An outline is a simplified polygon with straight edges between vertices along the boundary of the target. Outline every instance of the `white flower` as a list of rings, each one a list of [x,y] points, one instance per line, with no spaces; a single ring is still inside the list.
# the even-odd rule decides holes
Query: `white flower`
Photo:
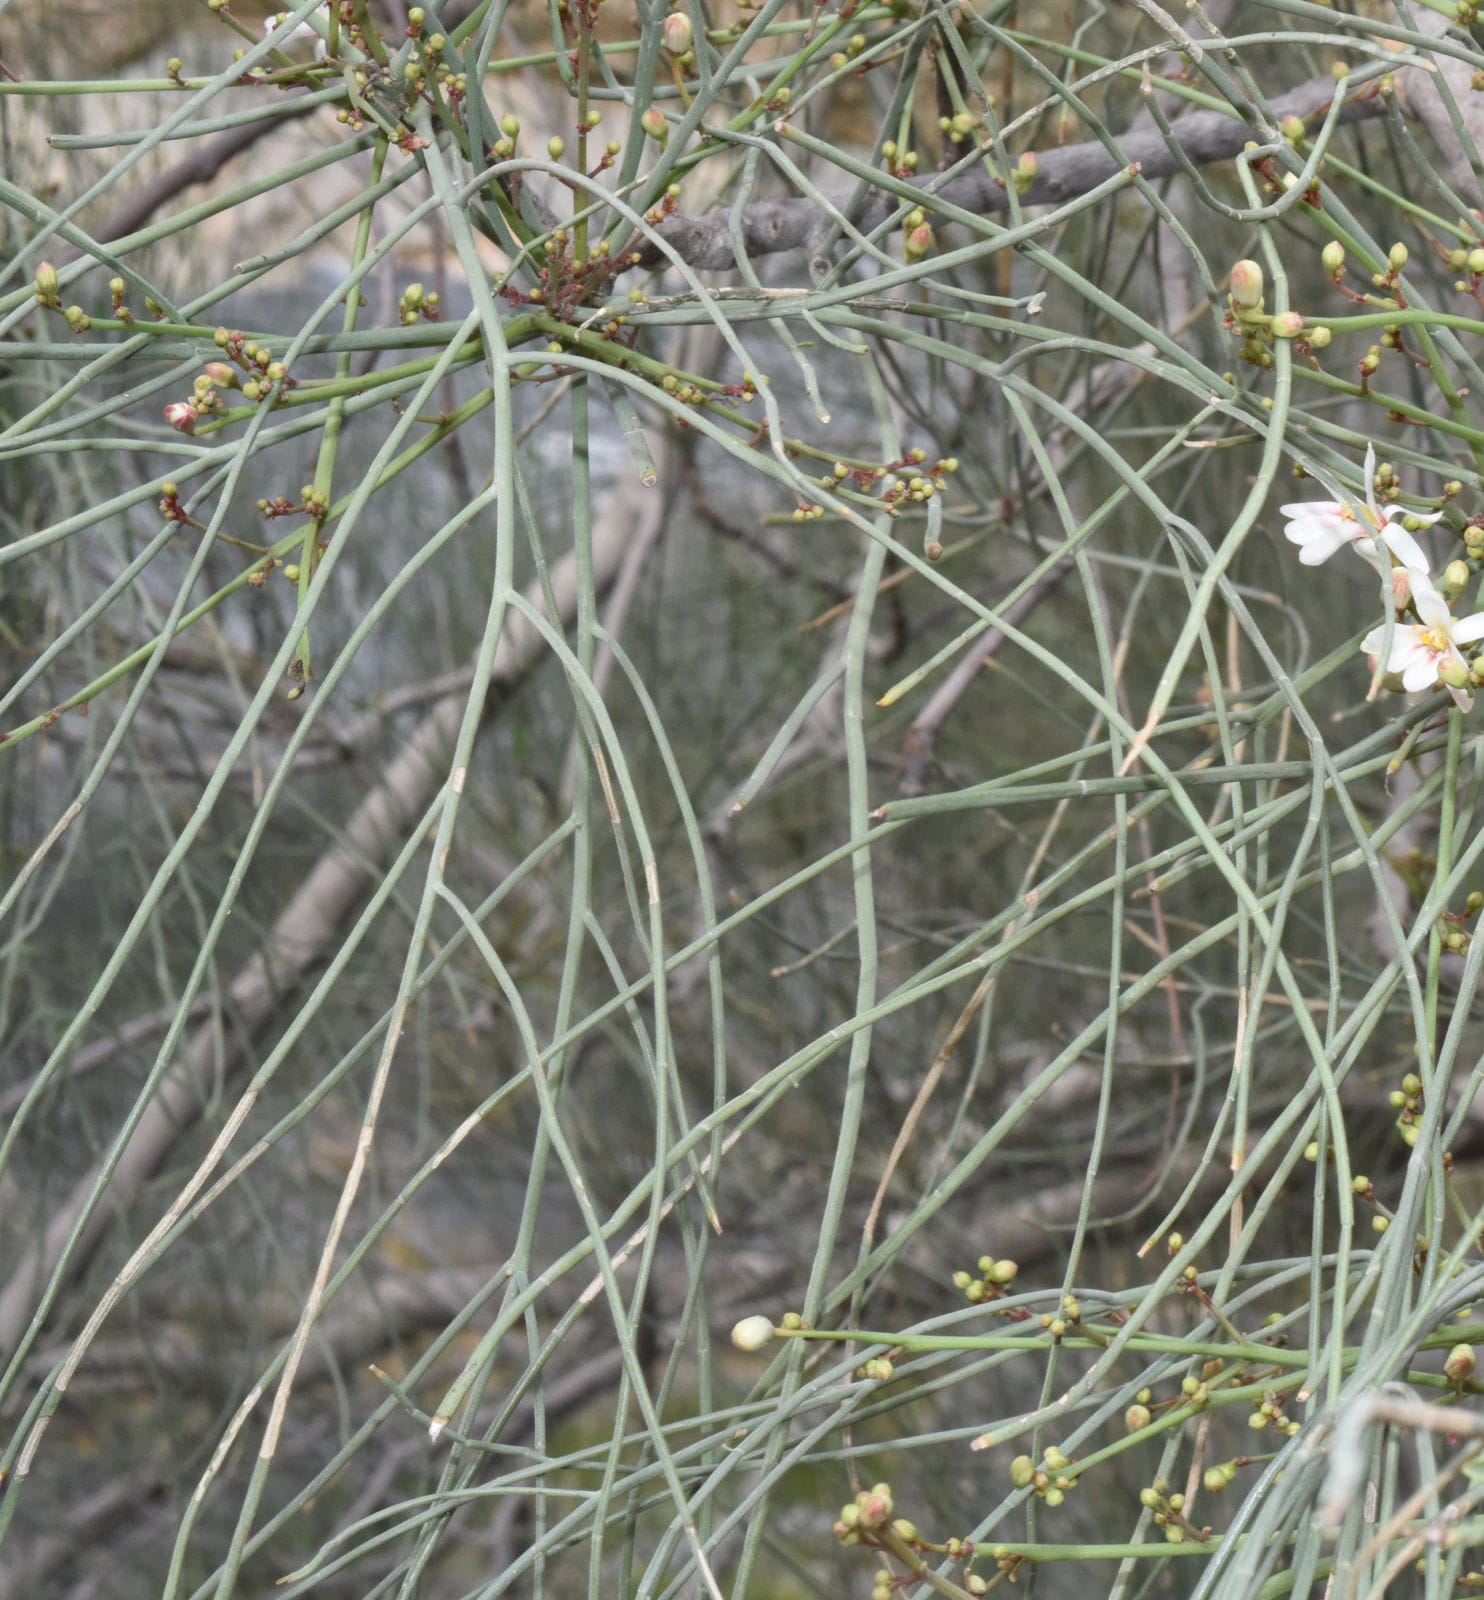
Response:
[[[1334,484],[1322,479],[1337,497],[1331,501],[1290,503],[1279,508],[1287,520],[1284,535],[1299,548],[1299,559],[1304,565],[1319,565],[1347,543],[1378,572],[1384,571],[1376,542],[1378,536],[1395,560],[1411,572],[1427,575],[1428,559],[1411,533],[1393,523],[1393,519],[1415,514],[1398,505],[1378,506],[1374,489],[1375,449],[1368,445],[1365,463],[1366,500],[1360,506],[1344,497]],[[1416,519],[1432,524],[1442,513],[1436,513]]]
[[[1425,576],[1413,573],[1411,601],[1420,620],[1412,624],[1399,622],[1374,628],[1363,638],[1361,649],[1374,657],[1387,650],[1384,673],[1398,675],[1406,692],[1420,692],[1441,684],[1448,688],[1456,704],[1466,712],[1472,707],[1472,694],[1464,686],[1470,679],[1468,663],[1458,647],[1484,640],[1484,611],[1455,620],[1447,603]]]
[[[283,38],[277,41],[279,49],[299,39],[310,38],[314,40],[316,59],[325,59],[327,51],[326,40],[308,20],[301,22]],[[279,12],[266,17],[263,24],[265,37],[270,35],[289,20],[291,13]],[[325,9],[321,7],[319,15],[328,20]]]

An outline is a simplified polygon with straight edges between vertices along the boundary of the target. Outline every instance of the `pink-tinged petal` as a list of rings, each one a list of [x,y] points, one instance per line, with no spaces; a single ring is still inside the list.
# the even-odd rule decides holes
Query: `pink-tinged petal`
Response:
[[[1389,674],[1401,674],[1420,651],[1424,659],[1430,659],[1430,654],[1420,638],[1421,630],[1411,625],[1398,623],[1388,630],[1384,625],[1373,630],[1366,636],[1362,646],[1368,653],[1377,656],[1386,651],[1384,671]],[[1385,643],[1389,635],[1390,644]]]
[[[1438,681],[1438,661],[1435,655],[1424,647],[1414,649],[1401,673],[1404,690],[1416,692],[1433,687]]]
[[[1386,665],[1387,673],[1403,677],[1407,669],[1416,659],[1431,663],[1432,658],[1426,647],[1419,644],[1409,633],[1402,640],[1393,643]],[[1430,670],[1435,678],[1435,667]]]
[[[1451,629],[1451,635],[1456,643],[1465,644],[1472,643],[1484,638],[1484,611],[1455,621]]]

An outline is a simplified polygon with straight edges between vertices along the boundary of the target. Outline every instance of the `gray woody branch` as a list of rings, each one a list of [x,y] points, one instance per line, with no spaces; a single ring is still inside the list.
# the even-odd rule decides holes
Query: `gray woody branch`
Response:
[[[1168,135],[1155,125],[1142,125],[1109,141],[1092,140],[1039,153],[1036,177],[1018,199],[1027,206],[1059,204],[1081,196],[1135,163],[1148,182],[1172,176],[1185,165],[1202,166],[1236,157],[1252,140],[1264,141],[1267,132],[1233,113],[1202,110],[1181,117]],[[750,203],[742,211],[737,225],[749,259],[813,245],[836,219],[809,198],[789,197]],[[701,217],[671,216],[655,230],[671,249],[693,268],[726,271],[736,266],[732,212],[726,207]],[[980,166],[945,181],[935,174],[913,181],[928,208],[935,193],[958,208],[988,217],[1009,209],[1006,188]],[[1334,96],[1334,80],[1326,76],[1309,81],[1265,106],[1272,125],[1291,115],[1310,120],[1326,112]],[[848,218],[857,229],[868,232],[903,202],[877,189],[854,202],[846,195],[830,198],[837,216]],[[1384,114],[1386,100],[1368,89],[1353,97],[1339,112],[1343,123]],[[652,239],[639,248],[640,266],[661,266],[668,257]]]

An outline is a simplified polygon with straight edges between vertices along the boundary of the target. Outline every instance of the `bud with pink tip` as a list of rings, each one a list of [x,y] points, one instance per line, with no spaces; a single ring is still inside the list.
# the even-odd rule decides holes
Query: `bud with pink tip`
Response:
[[[1231,269],[1229,283],[1232,302],[1241,309],[1250,310],[1261,306],[1264,294],[1264,275],[1260,264],[1250,259],[1242,259],[1235,263]]]
[[[670,54],[677,57],[684,55],[691,48],[693,33],[690,17],[681,11],[674,11],[665,17],[662,27],[663,48]]]

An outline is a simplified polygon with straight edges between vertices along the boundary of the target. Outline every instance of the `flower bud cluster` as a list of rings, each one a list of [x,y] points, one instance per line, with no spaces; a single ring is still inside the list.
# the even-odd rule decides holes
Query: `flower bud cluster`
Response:
[[[892,1492],[888,1484],[879,1483],[870,1488],[859,1492],[851,1503],[843,1507],[832,1529],[834,1535],[841,1544],[848,1546],[862,1543],[867,1536],[886,1526],[892,1518],[893,1508]]]
[[[1126,1410],[1124,1418],[1125,1426],[1129,1433],[1135,1433],[1150,1425],[1153,1419],[1151,1404],[1153,1398],[1151,1389],[1143,1388],[1136,1394],[1134,1403]]]
[[[1017,1455],[1010,1464],[1011,1483],[1018,1489],[1030,1489],[1051,1508],[1063,1504],[1067,1492],[1076,1486],[1076,1474],[1070,1471],[1074,1462],[1058,1448],[1053,1446],[1046,1449],[1039,1467],[1029,1455]]]
[[[909,264],[926,256],[931,249],[934,241],[933,231],[927,220],[927,213],[919,207],[910,212],[903,222],[904,244],[904,259]]]
[[[1270,314],[1265,309],[1265,280],[1261,264],[1249,258],[1233,263],[1229,276],[1228,308],[1224,326],[1242,335],[1239,357],[1249,365],[1265,368],[1275,364],[1271,348],[1275,341],[1291,341],[1301,355],[1310,358],[1313,352],[1327,347],[1333,337],[1328,326],[1314,324],[1300,313],[1292,310]],[[1342,259],[1336,269],[1342,271]]]
[[[412,325],[420,319],[435,322],[439,320],[439,294],[435,291],[427,291],[420,282],[413,282],[403,291],[399,299],[399,320],[402,326]]]
[[[36,302],[44,308],[55,311],[61,311],[62,307],[59,291],[59,276],[56,268],[51,262],[42,262],[36,270],[34,278],[34,292]]]
[[[977,1276],[962,1270],[954,1273],[952,1282],[971,1304],[987,1303],[1005,1296],[1019,1271],[1019,1266],[1015,1261],[1007,1259],[1001,1260],[986,1255],[980,1257],[977,1263]]]
[[[1154,1521],[1163,1531],[1166,1540],[1171,1543],[1183,1543],[1189,1540],[1204,1542],[1210,1535],[1210,1527],[1196,1528],[1185,1515],[1186,1496],[1182,1493],[1171,1492],[1168,1484],[1162,1479],[1156,1479],[1152,1485],[1140,1491],[1140,1503],[1152,1513]]]
[[[1073,1297],[1068,1295],[1063,1298],[1060,1313],[1056,1315],[1044,1314],[1040,1317],[1040,1325],[1049,1332],[1053,1340],[1059,1340],[1065,1336],[1070,1329],[1080,1324],[1081,1320],[1080,1303]]]
[[[1285,1417],[1282,1397],[1270,1390],[1265,1392],[1263,1399],[1248,1417],[1248,1427],[1254,1432],[1261,1432],[1270,1429],[1290,1438],[1299,1433],[1301,1425],[1298,1421]]]
[[[1424,1110],[1424,1095],[1422,1080],[1415,1073],[1409,1073],[1402,1078],[1400,1088],[1392,1091],[1389,1096],[1390,1105],[1398,1114],[1395,1125],[1402,1140],[1409,1148],[1415,1146],[1418,1136],[1418,1123]]]
[[[1239,1457],[1207,1467],[1202,1478],[1203,1487],[1209,1494],[1221,1494],[1235,1479],[1241,1466],[1247,1459]]]
[[[959,144],[968,138],[977,128],[982,126],[982,119],[977,119],[966,112],[960,112],[950,117],[944,116],[939,118],[939,128],[950,143]]]
[[[915,172],[918,164],[918,156],[916,152],[902,149],[894,140],[884,140],[881,146],[881,154],[889,173],[900,178],[908,178]]]

